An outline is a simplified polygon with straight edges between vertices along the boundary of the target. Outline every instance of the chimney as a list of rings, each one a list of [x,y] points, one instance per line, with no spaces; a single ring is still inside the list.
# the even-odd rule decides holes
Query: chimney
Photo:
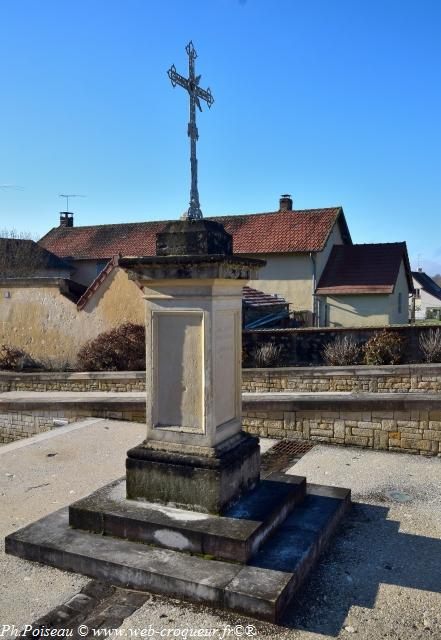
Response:
[[[292,211],[293,203],[293,201],[290,194],[282,194],[280,198],[279,205],[279,210],[282,211]]]
[[[60,227],[72,227],[74,226],[73,221],[73,213],[69,212],[60,212]]]
[[[422,273],[423,272],[423,268],[422,267],[418,267],[418,272]]]

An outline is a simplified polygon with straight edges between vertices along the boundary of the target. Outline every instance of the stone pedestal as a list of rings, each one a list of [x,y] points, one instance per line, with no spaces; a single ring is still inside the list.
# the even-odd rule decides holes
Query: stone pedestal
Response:
[[[241,322],[242,284],[254,275],[260,261],[237,258],[231,254],[231,237],[216,223],[198,220],[175,223],[158,236],[157,257],[122,259],[121,263],[144,289],[146,304],[147,364],[147,439],[127,453],[127,479],[121,478],[69,506],[9,535],[5,541],[6,553],[82,574],[120,587],[151,592],[198,602],[271,621],[277,621],[324,548],[350,505],[350,490],[307,484],[304,477],[274,473],[259,482],[259,441],[241,430]]]
[[[259,449],[257,439],[241,431],[241,333],[242,289],[247,280],[254,277],[262,261],[233,256],[231,238],[220,224],[211,221],[198,220],[171,223],[164,233],[157,235],[157,257],[124,259],[119,262],[143,288],[146,304],[146,401],[147,437],[143,443],[127,452],[127,496],[204,512],[220,513],[246,491],[253,488],[259,479]]]

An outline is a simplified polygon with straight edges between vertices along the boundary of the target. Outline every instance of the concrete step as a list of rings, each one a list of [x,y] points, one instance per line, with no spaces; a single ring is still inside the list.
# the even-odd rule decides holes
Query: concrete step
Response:
[[[126,588],[157,593],[202,603],[274,622],[279,619],[294,593],[325,546],[350,503],[350,491],[323,487],[311,487],[303,504],[296,508],[248,565],[208,559],[176,551],[74,529],[69,526],[67,508],[54,513],[8,536],[5,543],[7,553],[85,575]]]
[[[215,516],[137,500],[127,500],[124,477],[69,506],[69,522],[74,528],[151,544],[161,547],[211,556],[215,558],[245,563],[253,556],[268,537],[304,498],[306,494],[306,480],[302,477],[276,473],[259,483],[257,488],[249,492],[222,516]]]

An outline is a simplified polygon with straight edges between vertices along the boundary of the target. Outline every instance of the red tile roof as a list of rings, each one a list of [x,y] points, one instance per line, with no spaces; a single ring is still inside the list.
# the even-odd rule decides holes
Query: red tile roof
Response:
[[[262,307],[278,305],[286,305],[288,304],[282,296],[278,295],[269,294],[253,288],[252,287],[244,286],[243,289],[243,301],[246,306],[255,307]]]
[[[319,282],[316,293],[320,295],[353,294],[374,294],[378,293],[387,294],[393,293],[396,283],[401,263],[403,260],[409,287],[409,291],[413,291],[412,280],[406,242],[398,243],[347,245],[334,245],[327,263]]]
[[[233,238],[233,251],[239,254],[252,254],[310,252],[321,251],[336,221],[347,241],[352,242],[341,206],[334,208],[272,212],[266,213],[226,216],[211,218],[222,223]],[[144,256],[155,255],[155,237],[158,232],[162,231],[167,221],[126,223],[79,227],[55,227],[40,240],[40,245],[61,257],[77,259],[109,259],[116,254],[127,256]]]

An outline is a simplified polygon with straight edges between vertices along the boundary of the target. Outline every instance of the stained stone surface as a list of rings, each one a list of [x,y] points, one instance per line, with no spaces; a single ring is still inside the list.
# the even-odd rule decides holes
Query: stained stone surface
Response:
[[[296,507],[277,532],[246,565],[207,558],[71,528],[66,507],[8,536],[5,543],[7,553],[92,577],[122,587],[143,591],[149,591],[203,603],[271,621],[279,619],[291,598],[324,548],[330,536],[338,525],[350,502],[350,491],[332,488],[311,487],[308,491],[304,509]]]
[[[245,563],[255,554],[270,534],[305,497],[306,483],[303,477],[274,474],[251,491],[223,516],[215,516],[163,506],[155,503],[126,499],[125,478],[118,480],[69,506],[69,524],[75,528],[91,531],[95,533],[115,536],[177,550],[209,555],[219,559],[231,560]]]

